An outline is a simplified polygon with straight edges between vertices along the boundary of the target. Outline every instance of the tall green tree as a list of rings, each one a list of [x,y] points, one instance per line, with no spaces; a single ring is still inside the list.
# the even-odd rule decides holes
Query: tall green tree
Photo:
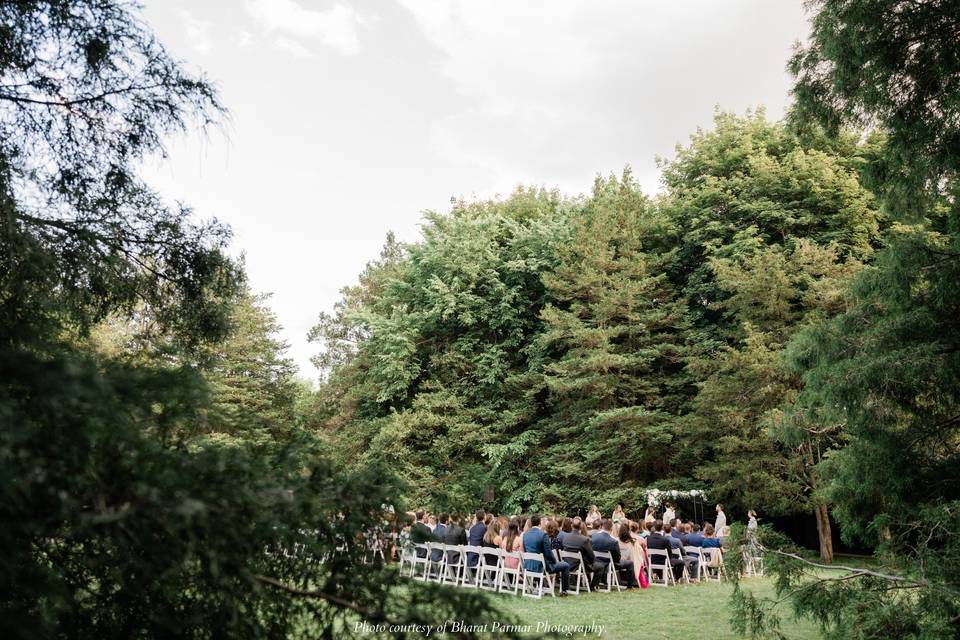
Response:
[[[571,239],[559,249],[556,270],[543,276],[551,301],[541,312],[544,325],[538,343],[543,355],[533,364],[542,368],[549,395],[550,416],[539,427],[546,435],[543,461],[554,470],[544,490],[554,508],[575,509],[597,501],[610,504],[620,500],[637,509],[645,502],[645,488],[654,481],[682,475],[690,468],[680,454],[685,444],[675,422],[685,408],[693,390],[685,373],[688,333],[685,306],[665,274],[665,265],[672,256],[649,251],[645,246],[658,226],[657,211],[628,172],[620,178],[597,179],[592,194],[571,219]]]
[[[700,388],[686,421],[688,439],[698,450],[696,475],[713,489],[711,495],[736,509],[756,509],[771,516],[808,511],[815,513],[823,557],[829,559],[832,545],[826,502],[812,497],[817,482],[812,468],[835,438],[783,438],[781,407],[797,398],[802,382],[785,368],[781,352],[791,337],[804,326],[817,323],[845,309],[844,290],[852,275],[871,257],[879,243],[881,219],[870,192],[863,186],[861,171],[872,161],[873,140],[863,143],[847,132],[834,140],[815,130],[801,135],[780,123],[767,122],[762,111],[742,117],[721,113],[716,116],[714,130],[695,133],[688,147],[679,149],[675,160],[662,163],[667,190],[662,206],[672,224],[676,256],[670,271],[687,302],[697,348],[690,357],[689,372]]]
[[[768,541],[781,593],[797,614],[817,620],[830,637],[954,638],[960,628],[960,547],[957,542],[960,479],[957,474],[960,451],[960,345],[957,341],[960,312],[960,217],[956,196],[960,152],[960,58],[956,44],[960,14],[956,3],[865,0],[826,0],[814,3],[811,42],[799,47],[789,65],[796,76],[797,120],[835,127],[850,122],[866,122],[882,129],[888,138],[877,186],[887,210],[897,220],[873,268],[864,269],[852,285],[850,309],[825,324],[804,329],[788,346],[788,364],[805,384],[795,410],[806,420],[843,422],[850,442],[818,465],[826,481],[819,492],[832,503],[844,537],[874,546],[883,565],[875,571],[853,570],[842,576],[824,578],[800,558],[785,555],[781,540]],[[764,636],[776,631],[775,605],[736,591],[740,628]]]
[[[217,432],[259,422],[235,407],[241,395],[251,412],[270,414],[260,395],[285,376],[285,361],[272,341],[270,316],[253,298],[243,299],[243,268],[225,254],[229,230],[215,223],[197,225],[185,209],[169,209],[137,177],[138,160],[158,150],[165,135],[222,115],[215,91],[203,78],[186,72],[158,43],[131,3],[94,0],[0,2],[0,425],[0,635],[11,638],[62,637],[327,637],[351,630],[357,621],[416,624],[462,616],[485,621],[496,613],[483,596],[401,583],[394,570],[360,564],[365,545],[357,532],[380,520],[402,489],[395,475],[376,465],[346,471],[327,461],[312,435],[293,428],[286,442],[262,441],[195,447],[172,434],[193,433],[199,423]],[[94,354],[80,341],[104,318],[134,319],[147,312],[159,335],[175,337],[177,359],[164,363]],[[194,362],[205,359],[209,365],[207,381]],[[247,327],[223,344],[232,327]]]

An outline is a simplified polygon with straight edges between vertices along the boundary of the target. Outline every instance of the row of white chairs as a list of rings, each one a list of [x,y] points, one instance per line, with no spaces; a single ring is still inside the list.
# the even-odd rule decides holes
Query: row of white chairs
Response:
[[[556,575],[545,571],[544,554],[528,552],[512,552],[497,548],[466,545],[450,545],[435,542],[415,543],[400,554],[399,573],[419,580],[538,598],[544,595],[556,595]],[[557,560],[576,561],[576,568],[570,572],[568,593],[576,595],[584,591],[590,592],[591,588],[580,552],[559,551]],[[600,590],[621,589],[609,554],[597,552],[597,557],[608,559],[606,578]],[[538,570],[527,569],[525,561],[538,566]],[[471,561],[474,554],[478,557],[471,567]]]
[[[683,569],[679,579],[680,584],[689,584],[692,580],[701,581],[712,581],[721,582],[724,576],[724,568],[722,552],[719,548],[706,548],[690,546],[685,546],[683,555],[679,548],[672,548],[670,555],[666,550],[652,549],[648,550],[649,559],[647,563],[647,572],[649,584],[655,586],[667,586],[676,585],[678,580],[674,573],[671,563],[670,557],[681,561],[688,560],[682,563]]]
[[[545,572],[543,554],[527,552],[510,552],[497,548],[427,542],[414,544],[400,553],[399,572],[419,580],[499,592],[506,592],[539,598],[546,594],[555,595],[555,575]],[[720,581],[725,577],[721,549],[709,548],[685,547],[686,555],[692,562],[684,563],[680,582],[687,585],[693,580]],[[669,586],[677,584],[667,551],[650,549],[646,569],[649,584],[657,586]],[[568,561],[575,569],[570,572],[568,593],[575,594],[592,591],[581,553],[562,550],[556,553],[556,559]],[[610,553],[597,551],[594,556],[606,565],[605,575],[598,586],[598,591],[623,590]],[[523,561],[532,561],[539,567],[538,571],[526,569]],[[683,559],[679,549],[672,549],[675,558]],[[475,554],[478,558],[471,567],[469,559]]]

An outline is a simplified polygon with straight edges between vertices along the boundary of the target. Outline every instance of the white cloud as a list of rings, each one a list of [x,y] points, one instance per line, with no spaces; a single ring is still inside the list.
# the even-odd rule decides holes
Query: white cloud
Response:
[[[180,17],[183,24],[184,30],[191,47],[197,52],[203,55],[209,54],[213,48],[213,44],[211,34],[212,22],[197,18],[186,9],[180,10]]]
[[[278,49],[287,53],[297,58],[308,58],[313,57],[313,53],[304,45],[297,41],[283,36],[278,36],[273,42],[274,46]]]
[[[411,13],[423,34],[441,52],[440,70],[469,102],[468,106],[433,123],[433,147],[451,162],[483,167],[494,177],[492,187],[501,192],[522,179],[575,191],[589,185],[592,176],[583,174],[585,164],[601,172],[617,171],[628,163],[637,167],[645,189],[656,190],[653,154],[670,154],[675,143],[683,142],[696,125],[708,125],[715,105],[738,111],[766,102],[776,118],[786,96],[787,79],[783,69],[791,41],[804,30],[799,2],[795,7],[741,0],[719,3],[679,0],[669,3],[640,3],[624,0],[587,3],[565,0],[487,0],[397,0]]]
[[[344,55],[356,55],[360,50],[360,41],[357,31],[358,25],[365,26],[369,23],[351,7],[337,2],[328,11],[303,8],[296,0],[251,0],[246,3],[249,14],[266,30],[284,32],[295,37],[315,39]],[[289,51],[291,47],[284,45],[283,48]]]

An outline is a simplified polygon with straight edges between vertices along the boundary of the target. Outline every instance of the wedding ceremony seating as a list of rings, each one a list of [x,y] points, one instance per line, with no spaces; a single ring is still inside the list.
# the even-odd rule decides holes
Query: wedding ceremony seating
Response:
[[[470,528],[460,527],[461,518],[444,514],[432,518],[421,512],[414,513],[414,526],[407,527],[394,538],[397,543],[389,555],[397,554],[399,575],[420,581],[534,598],[597,592],[609,593],[650,587],[674,587],[722,581],[725,576],[722,539],[714,538],[711,523],[703,523],[704,537],[698,524],[672,519],[666,523],[648,518],[645,523],[633,522],[622,516],[615,525],[608,518],[594,518],[592,532],[580,518],[545,518],[541,529],[539,516],[516,516],[509,519],[478,511]],[[745,575],[759,575],[762,570],[762,557],[744,549]],[[433,536],[434,540],[412,542],[409,538],[414,530],[421,536]],[[569,575],[565,592],[561,573]],[[608,550],[593,549],[592,541]],[[483,544],[465,544],[468,538]],[[619,541],[619,550],[611,541],[612,537]],[[522,549],[525,544],[534,546],[533,550]]]

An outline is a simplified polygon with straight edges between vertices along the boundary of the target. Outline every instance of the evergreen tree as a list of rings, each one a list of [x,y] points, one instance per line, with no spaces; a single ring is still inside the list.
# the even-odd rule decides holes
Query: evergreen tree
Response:
[[[539,428],[545,432],[545,460],[554,468],[553,478],[544,490],[554,506],[564,509],[579,508],[597,500],[607,504],[623,501],[631,508],[641,508],[648,483],[684,473],[682,453],[685,443],[676,428],[676,417],[683,412],[691,391],[685,368],[687,328],[683,305],[663,271],[669,257],[647,251],[644,245],[657,212],[627,171],[622,178],[597,179],[592,196],[572,219],[571,240],[560,248],[557,268],[543,278],[552,301],[543,310],[544,329],[538,341],[542,350],[541,362],[550,396],[551,418]]]
[[[819,493],[832,503],[844,537],[874,546],[883,566],[825,578],[776,537],[766,541],[782,600],[792,603],[795,613],[818,621],[830,637],[857,638],[954,638],[960,627],[960,547],[957,542],[960,489],[958,446],[960,439],[960,345],[957,340],[960,311],[960,212],[956,203],[960,140],[960,63],[956,42],[960,13],[955,3],[878,0],[824,0],[816,3],[810,42],[799,48],[790,65],[796,77],[797,119],[801,127],[811,119],[832,128],[850,122],[868,122],[884,130],[887,137],[881,173],[875,176],[887,212],[897,219],[873,268],[864,269],[851,287],[849,309],[827,323],[802,330],[787,349],[789,366],[805,383],[796,409],[803,421],[844,423],[849,443],[817,466],[826,481]],[[735,591],[739,629],[766,636],[776,629],[776,604]]]

